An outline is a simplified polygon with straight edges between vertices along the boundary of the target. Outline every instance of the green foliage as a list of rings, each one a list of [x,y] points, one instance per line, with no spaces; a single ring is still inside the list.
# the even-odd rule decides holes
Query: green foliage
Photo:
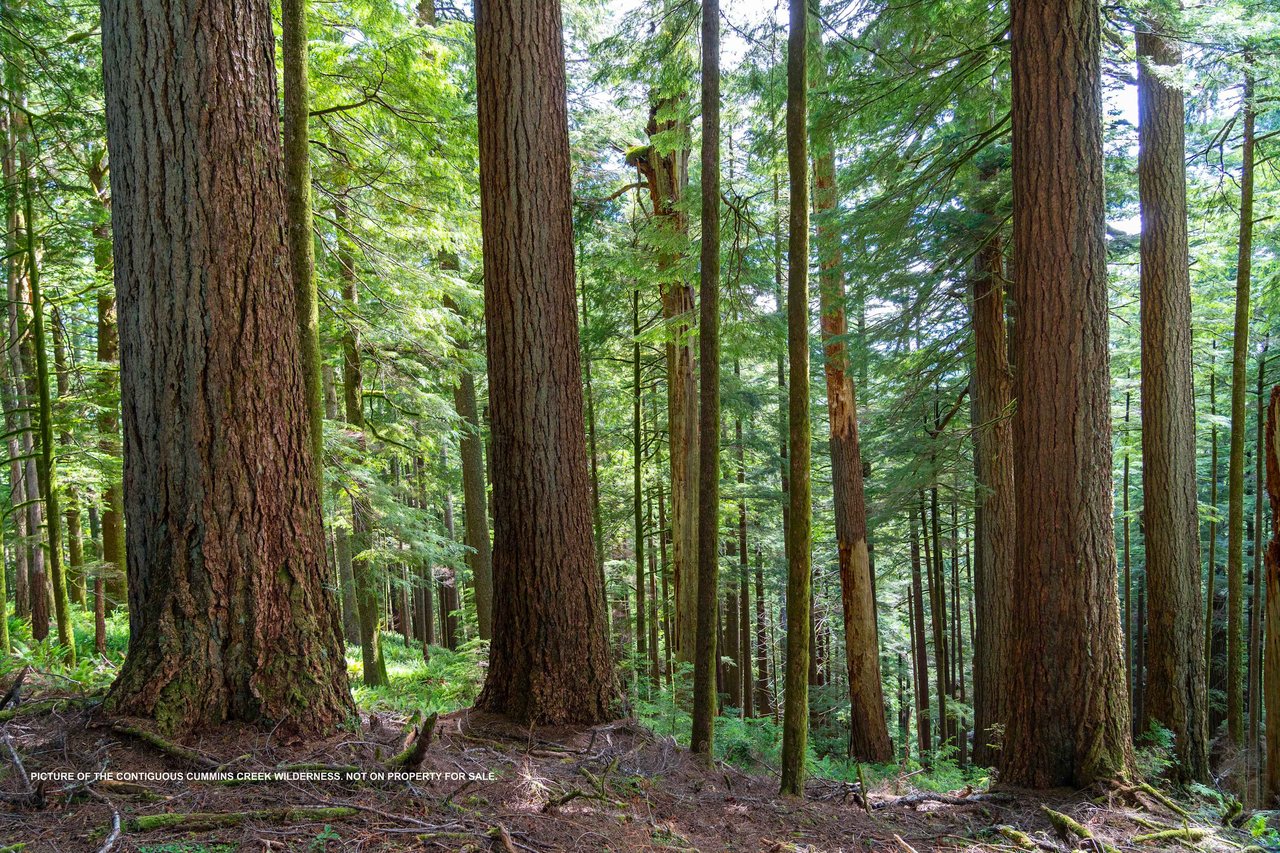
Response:
[[[475,639],[461,645],[457,652],[431,645],[429,659],[424,661],[421,645],[416,642],[407,647],[398,635],[383,633],[382,646],[386,661],[389,683],[386,687],[368,687],[361,683],[361,659],[358,647],[349,647],[347,651],[348,668],[355,700],[359,708],[370,711],[389,711],[407,714],[416,713],[447,713],[471,705],[478,694],[483,680],[482,663],[487,656],[487,641]]]

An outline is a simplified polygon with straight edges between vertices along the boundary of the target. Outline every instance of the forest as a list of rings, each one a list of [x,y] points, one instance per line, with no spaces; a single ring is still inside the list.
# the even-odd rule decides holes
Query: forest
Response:
[[[527,0],[0,0],[0,207],[4,216],[0,337],[0,853],[448,850],[543,851],[1280,851],[1280,373],[1269,362],[1280,288],[1280,11],[1278,0]]]

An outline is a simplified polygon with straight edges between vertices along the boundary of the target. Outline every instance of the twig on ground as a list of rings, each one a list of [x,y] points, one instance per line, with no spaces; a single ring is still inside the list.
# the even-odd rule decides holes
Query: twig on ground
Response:
[[[113,848],[117,842],[121,834],[121,819],[119,813],[113,808],[113,813],[112,826],[110,831],[101,847],[99,848],[98,853],[109,853]]]

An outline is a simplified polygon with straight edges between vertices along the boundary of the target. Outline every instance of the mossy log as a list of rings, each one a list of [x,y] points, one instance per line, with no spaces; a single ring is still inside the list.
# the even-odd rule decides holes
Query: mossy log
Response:
[[[169,829],[176,830],[205,830],[236,826],[252,821],[280,824],[285,823],[328,821],[351,817],[357,814],[357,809],[349,807],[287,807],[281,808],[222,813],[170,813],[142,816],[127,821],[127,830],[133,832],[146,832]]]
[[[1203,840],[1210,834],[1202,828],[1182,827],[1182,828],[1162,830],[1157,832],[1135,836],[1132,840],[1136,843],[1141,843],[1161,841],[1182,840],[1197,842]]]
[[[1019,848],[1026,850],[1034,850],[1038,847],[1027,834],[1009,825],[1001,825],[994,828],[996,832]]]

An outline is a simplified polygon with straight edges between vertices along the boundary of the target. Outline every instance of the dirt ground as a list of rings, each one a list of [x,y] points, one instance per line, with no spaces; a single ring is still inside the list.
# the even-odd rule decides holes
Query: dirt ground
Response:
[[[877,786],[864,799],[858,786],[819,780],[809,782],[804,801],[779,799],[776,777],[747,775],[730,766],[702,767],[674,743],[627,720],[589,729],[519,729],[488,715],[465,710],[440,718],[415,778],[380,775],[411,740],[414,721],[376,715],[364,718],[362,729],[315,743],[282,743],[269,731],[235,726],[184,743],[185,754],[147,740],[144,722],[105,718],[92,701],[51,702],[48,694],[23,703],[0,730],[0,852],[143,851],[147,853],[221,853],[225,851],[383,851],[411,850],[556,851],[909,851],[1242,850],[1255,843],[1248,832],[1215,822],[1206,802],[1179,804],[1151,791],[1124,789],[1044,793],[957,791],[945,796],[912,790],[909,777]],[[296,778],[229,783],[223,776],[283,771]],[[1044,806],[1071,816],[1090,837],[1054,825]],[[1179,838],[1142,839],[1160,831],[1180,831]],[[191,773],[220,774],[214,781],[192,781]],[[80,773],[88,779],[50,775]]]

